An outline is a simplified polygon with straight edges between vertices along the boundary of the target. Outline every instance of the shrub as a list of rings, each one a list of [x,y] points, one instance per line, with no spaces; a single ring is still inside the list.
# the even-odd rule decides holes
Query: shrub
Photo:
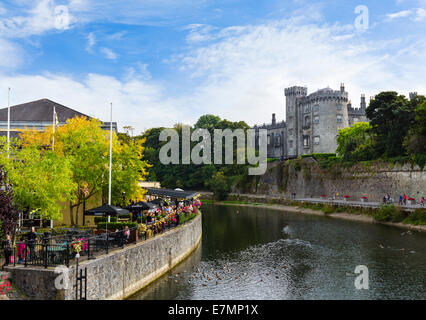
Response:
[[[108,230],[113,231],[117,230],[115,229],[122,230],[127,226],[130,228],[128,229],[134,228],[132,227],[136,227],[139,225],[136,223],[131,222],[125,223],[112,222],[110,223],[102,222],[97,225],[98,230],[99,229],[102,230],[108,228]]]
[[[107,222],[108,218],[109,217],[95,217],[94,221],[96,225],[97,224],[104,222]],[[117,217],[113,216],[110,217],[110,222],[117,222]]]
[[[380,205],[380,208],[374,213],[373,214],[373,218],[377,221],[383,222],[387,221],[391,221],[394,216],[396,220],[397,218],[397,217],[400,213],[394,205]]]
[[[318,160],[329,160],[331,158],[336,158],[336,154],[334,153],[313,153],[312,156],[313,156]]]
[[[147,219],[147,216],[141,216],[143,217],[138,217],[137,220],[138,223],[146,223]],[[205,199],[204,202],[206,202]]]
[[[426,225],[426,209],[424,209],[420,208],[422,209],[417,209],[408,216],[408,217],[402,222],[406,224],[421,225]]]
[[[322,209],[322,211],[326,214],[330,214],[334,212],[335,212],[336,208],[330,205],[326,204]]]

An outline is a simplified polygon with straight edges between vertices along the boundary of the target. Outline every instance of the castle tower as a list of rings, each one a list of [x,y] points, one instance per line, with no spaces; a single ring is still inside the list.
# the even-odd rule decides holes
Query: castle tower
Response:
[[[416,93],[418,92],[410,92],[409,95],[410,100],[414,99],[418,94]]]
[[[299,99],[307,96],[307,88],[303,87],[294,86],[285,89],[286,102],[286,106],[287,140],[287,156],[298,156],[298,147],[301,142],[300,141],[301,132],[302,128],[299,127],[299,120],[302,116],[300,108],[298,106],[298,101]]]
[[[360,108],[362,109],[366,109],[366,103],[365,94],[363,94],[361,95],[361,99]]]

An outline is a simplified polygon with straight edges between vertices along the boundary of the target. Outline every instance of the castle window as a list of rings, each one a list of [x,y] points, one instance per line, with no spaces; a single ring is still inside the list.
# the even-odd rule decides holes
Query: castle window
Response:
[[[319,145],[320,143],[320,136],[315,136],[314,139],[314,143],[315,145]]]
[[[319,116],[315,116],[314,118],[314,122],[315,124],[319,124]]]
[[[293,148],[293,140],[290,140],[289,143],[289,148]]]
[[[276,136],[276,140],[275,138],[276,142],[276,146],[279,146],[281,143],[281,135],[278,133]]]
[[[304,136],[303,139],[303,143],[304,147],[309,147],[309,139],[310,141],[309,136]]]
[[[337,106],[337,110],[342,110],[342,104],[338,104]]]
[[[310,126],[311,122],[310,121],[310,116],[306,116],[304,119],[304,125],[306,126]]]
[[[315,105],[314,108],[314,112],[317,113],[319,112],[319,105]]]
[[[289,135],[293,135],[293,129],[289,129],[288,133],[289,131]]]
[[[337,123],[342,123],[343,121],[343,116],[341,115],[337,115]]]
[[[270,135],[267,135],[267,144],[270,145],[270,141],[271,143],[270,139],[271,141],[270,137],[271,139]]]
[[[304,112],[305,113],[310,113],[311,111],[310,107],[308,104],[306,107],[305,105]]]

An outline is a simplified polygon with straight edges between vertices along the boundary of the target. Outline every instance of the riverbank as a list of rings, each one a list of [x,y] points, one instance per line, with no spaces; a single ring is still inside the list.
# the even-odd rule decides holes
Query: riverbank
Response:
[[[246,201],[219,201],[204,199],[204,203],[221,205],[234,206],[254,207],[265,208],[296,213],[307,214],[327,217],[346,220],[366,223],[381,224],[394,227],[411,230],[426,232],[426,226],[422,225],[414,225],[401,223],[387,222],[380,222],[375,220],[372,216],[361,214],[357,214],[345,212],[333,213],[328,214],[321,211],[297,206],[291,206],[279,204],[274,204],[262,203]]]

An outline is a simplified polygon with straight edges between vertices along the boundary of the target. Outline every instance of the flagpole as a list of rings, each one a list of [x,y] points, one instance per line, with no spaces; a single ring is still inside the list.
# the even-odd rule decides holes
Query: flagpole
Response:
[[[55,115],[56,115],[55,106],[53,108],[53,136],[52,151],[54,151],[55,139],[55,135],[54,137],[55,131],[55,124],[56,126]]]
[[[110,152],[109,171],[109,185],[108,204],[111,205],[111,189],[112,171],[112,132],[112,102],[111,104],[111,109],[110,128]],[[110,222],[110,214],[108,217],[108,222]]]
[[[10,92],[11,90],[9,86],[8,91],[8,117],[7,134],[7,156],[9,159],[9,153],[10,135]]]

